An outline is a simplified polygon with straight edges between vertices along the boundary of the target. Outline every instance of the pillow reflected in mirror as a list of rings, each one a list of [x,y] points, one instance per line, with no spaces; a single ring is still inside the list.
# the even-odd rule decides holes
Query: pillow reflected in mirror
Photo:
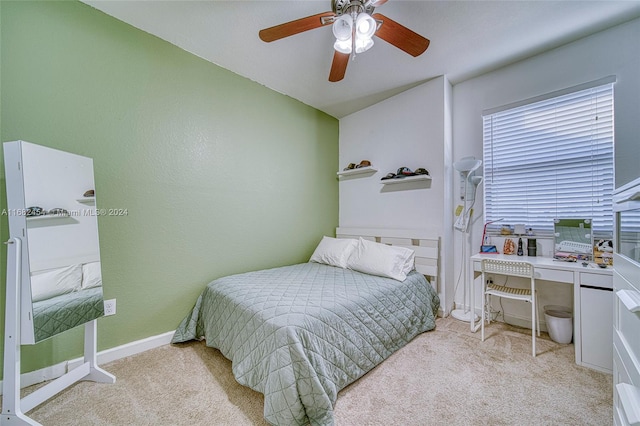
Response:
[[[101,267],[100,262],[90,262],[82,265],[82,289],[86,289],[90,288],[99,287],[102,285],[101,271]]]
[[[57,296],[80,290],[82,285],[82,269],[81,265],[74,265],[66,267],[34,272],[31,276],[31,281],[32,301],[36,302],[48,299]]]

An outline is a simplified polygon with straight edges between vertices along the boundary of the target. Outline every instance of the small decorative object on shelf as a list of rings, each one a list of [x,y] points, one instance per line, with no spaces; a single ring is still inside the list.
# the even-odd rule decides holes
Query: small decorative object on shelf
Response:
[[[426,169],[417,169],[415,172],[406,167],[400,167],[396,173],[389,173],[381,179],[381,183],[385,185],[391,184],[406,183],[416,181],[430,181],[431,179]]]
[[[337,172],[337,176],[348,176],[353,175],[374,173],[378,171],[372,167],[372,163],[368,160],[363,160],[358,164],[350,163],[342,170],[344,171]]]
[[[26,210],[26,217],[32,217],[41,216],[46,214],[46,212],[42,207],[36,206],[31,206],[33,207],[28,207]]]
[[[508,225],[504,225],[501,227],[500,234],[503,235],[512,235],[513,231],[511,227]]]
[[[54,208],[47,211],[39,207],[31,207],[27,209],[27,213],[26,217],[27,221],[44,220],[53,219],[66,218],[70,216],[69,212],[62,208]],[[36,208],[40,209],[40,213],[33,213],[29,214],[29,210],[32,210]]]
[[[396,173],[389,173],[381,178],[381,183],[386,184],[398,183],[399,180],[404,182],[408,181],[421,180],[430,180],[429,172],[424,168],[419,168],[414,171],[407,167],[401,167],[397,169]]]
[[[85,191],[82,198],[76,199],[77,202],[81,203],[90,204],[94,204],[95,202],[95,191],[92,189]]]
[[[66,210],[62,208],[53,208],[47,212],[47,215],[52,216],[69,216],[69,212]]]
[[[356,168],[356,164],[354,163],[350,163],[342,170],[345,171],[351,170]]]
[[[343,171],[347,171],[357,169],[369,167],[373,166],[369,160],[363,160],[358,164],[353,163],[349,163],[343,170]]]

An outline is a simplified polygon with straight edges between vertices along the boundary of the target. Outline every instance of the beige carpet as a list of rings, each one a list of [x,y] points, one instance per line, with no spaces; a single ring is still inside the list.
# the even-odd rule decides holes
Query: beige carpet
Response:
[[[340,392],[335,408],[335,419],[338,426],[365,425],[612,425],[612,376],[575,365],[573,345],[561,345],[549,340],[545,333],[538,341],[538,357],[531,358],[530,331],[495,323],[491,325],[485,342],[481,342],[479,333],[470,334],[467,323],[448,318],[438,320],[436,330],[422,334],[364,377]],[[114,385],[80,382],[32,410],[27,415],[47,426],[74,425],[264,425],[262,395],[236,383],[231,372],[231,363],[216,350],[207,347],[200,341],[174,346],[165,346],[102,366],[118,378]]]

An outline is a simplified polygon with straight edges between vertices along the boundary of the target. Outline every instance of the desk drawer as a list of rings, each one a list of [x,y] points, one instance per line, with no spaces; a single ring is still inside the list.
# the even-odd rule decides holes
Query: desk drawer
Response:
[[[563,270],[536,268],[535,273],[536,279],[551,281],[569,283],[574,283],[573,272],[571,271],[565,271]]]
[[[612,275],[597,274],[585,272],[580,272],[580,285],[584,285],[589,286],[596,287],[600,288],[613,289],[613,282]]]
[[[481,261],[473,261],[473,267],[474,271],[481,272]]]

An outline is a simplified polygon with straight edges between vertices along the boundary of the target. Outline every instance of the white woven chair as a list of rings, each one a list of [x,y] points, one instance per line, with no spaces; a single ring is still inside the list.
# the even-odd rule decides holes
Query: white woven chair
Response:
[[[538,308],[537,294],[535,288],[535,270],[533,265],[529,262],[492,259],[483,259],[481,265],[483,288],[483,304],[481,324],[481,340],[484,341],[484,336],[485,318],[489,324],[492,318],[489,311],[490,307],[490,296],[494,296],[511,299],[525,301],[531,303],[532,321],[532,351],[534,358],[536,355],[536,333],[540,337],[540,330]],[[487,284],[486,274],[497,274],[528,278],[530,279],[530,288],[515,288],[491,284]]]

